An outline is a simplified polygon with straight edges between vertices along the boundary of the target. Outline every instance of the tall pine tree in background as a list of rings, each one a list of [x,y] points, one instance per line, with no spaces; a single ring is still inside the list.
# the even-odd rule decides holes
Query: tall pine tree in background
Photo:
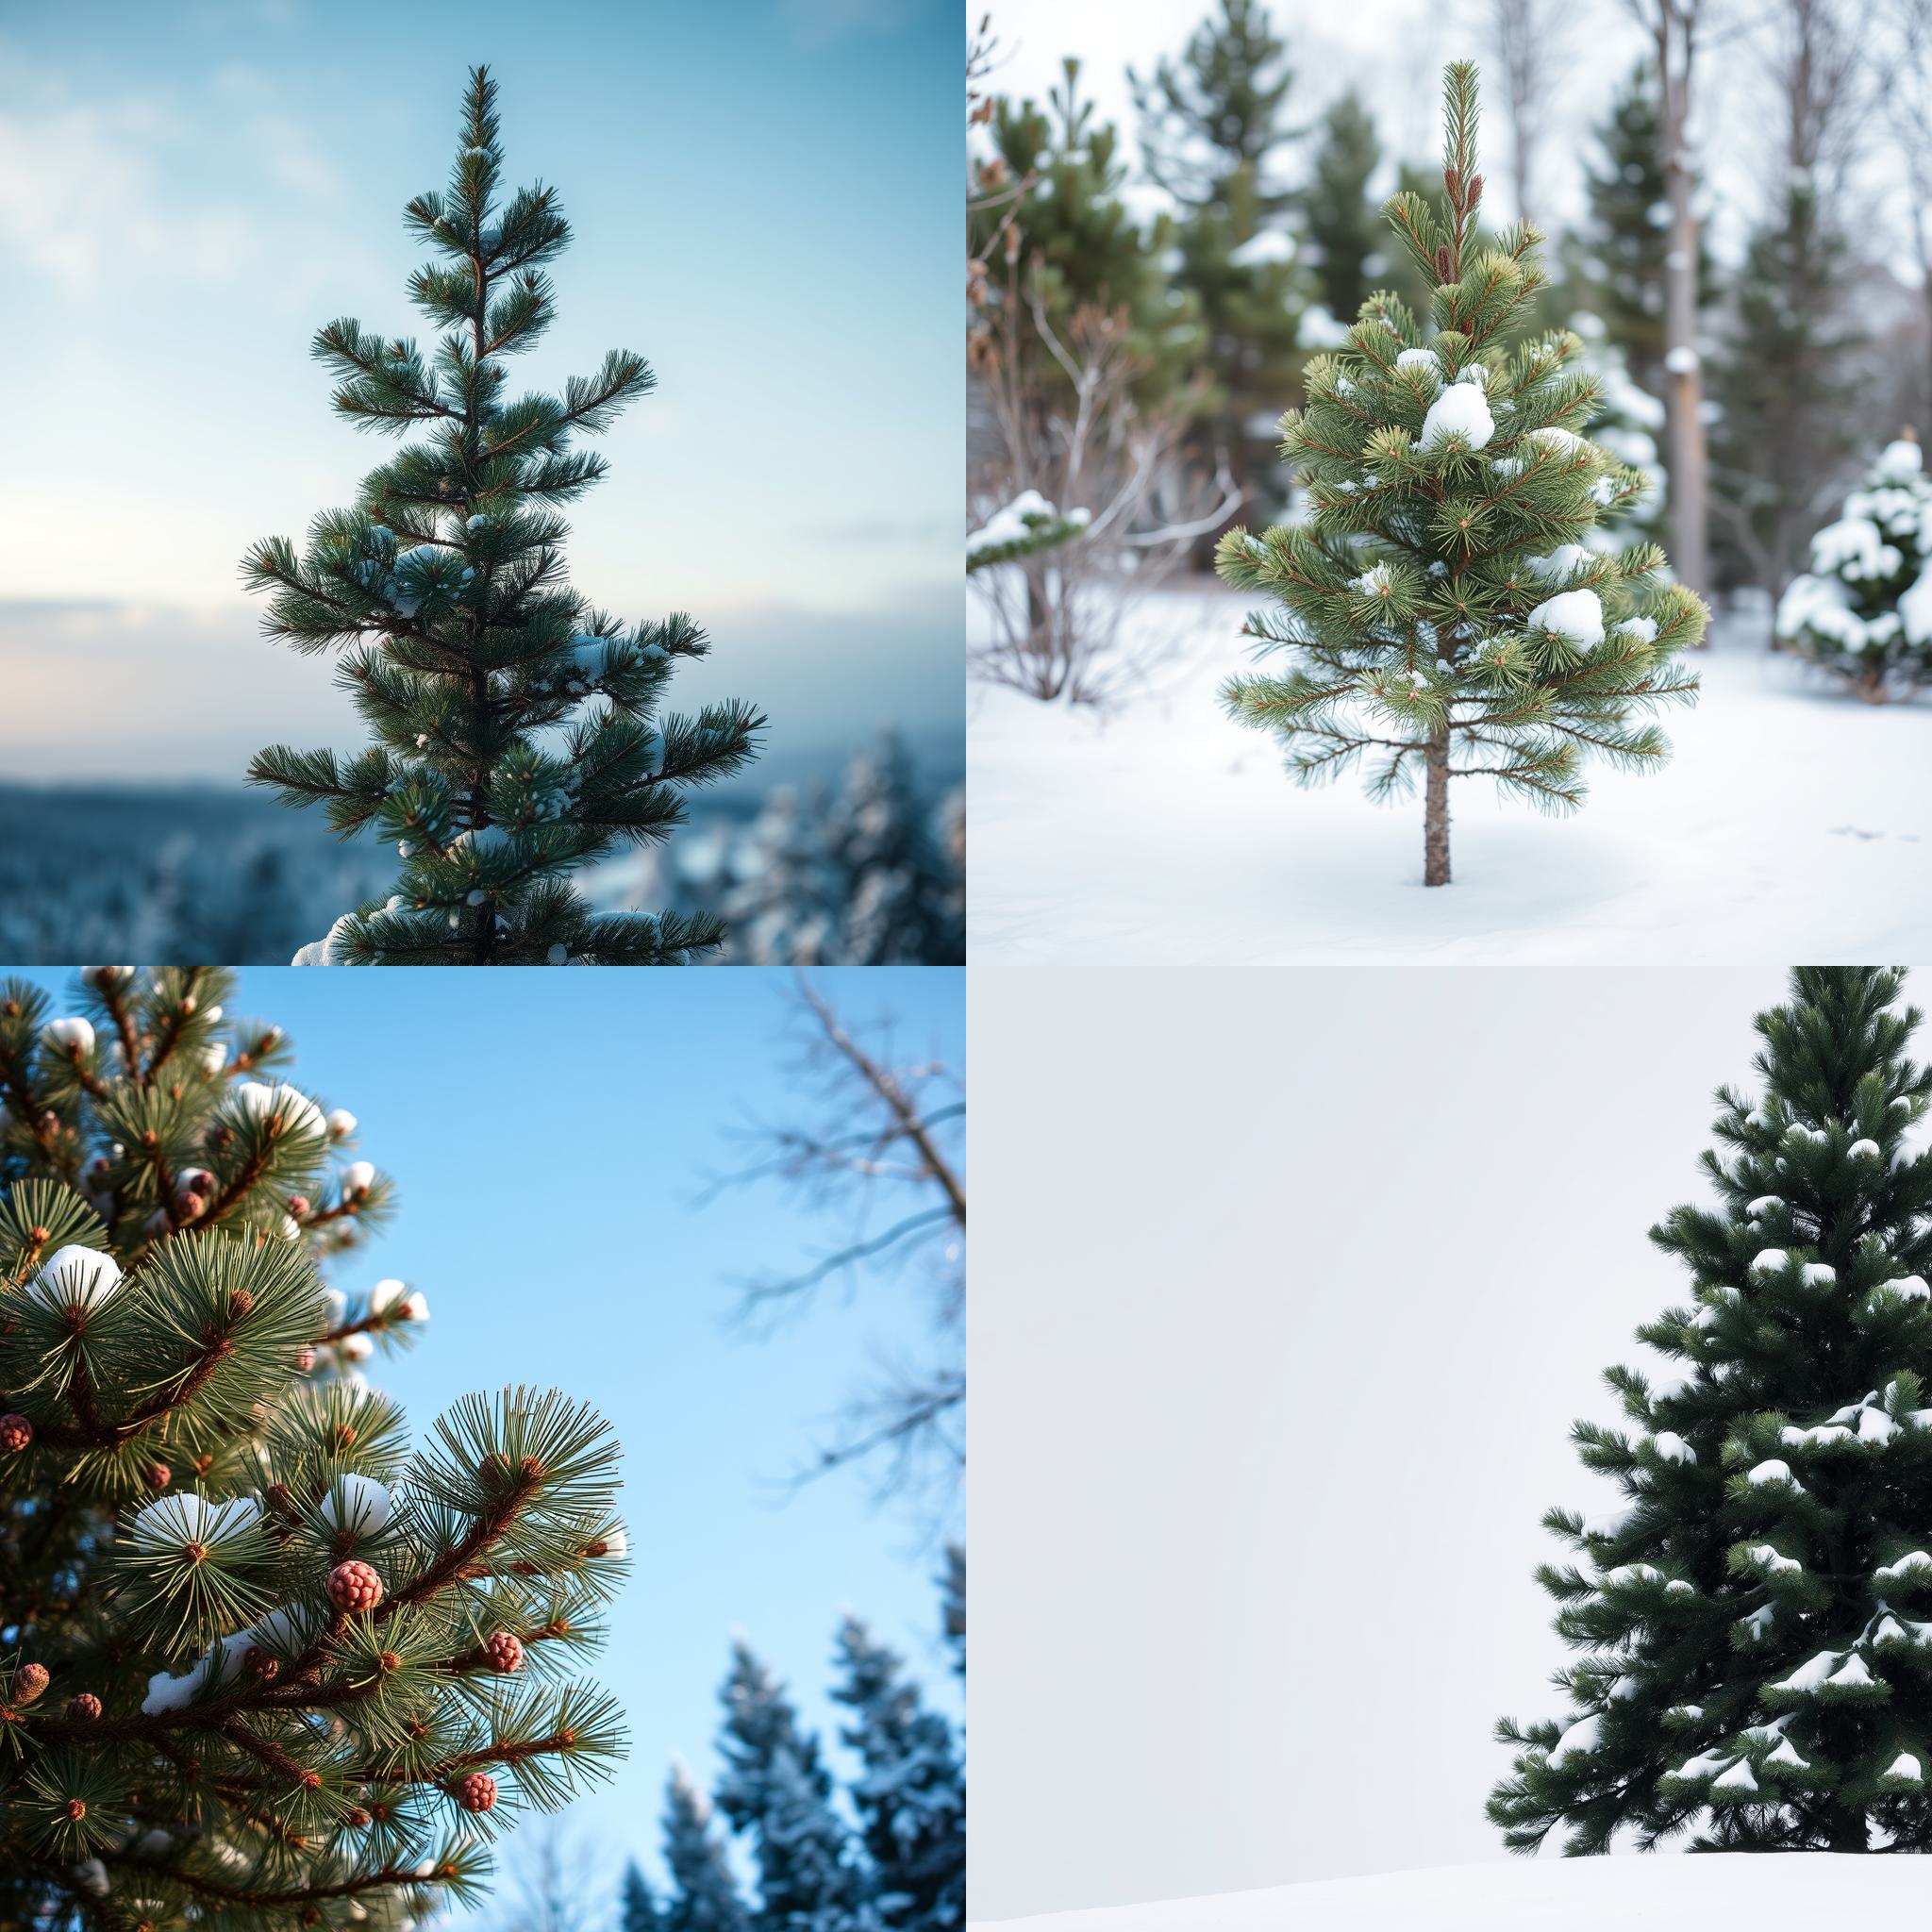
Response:
[[[1615,1367],[1606,1374],[1629,1426],[1575,1425],[1581,1459],[1622,1488],[1623,1506],[1595,1520],[1556,1509],[1544,1521],[1577,1550],[1578,1562],[1539,1572],[1578,1661],[1556,1680],[1572,1707],[1564,1719],[1498,1730],[1519,1755],[1489,1807],[1512,1847],[1530,1850],[1559,1827],[1571,1853],[1603,1853],[1620,1829],[1644,1848],[1689,1830],[1698,1850],[1932,1851],[1932,1154],[1907,1144],[1932,1100],[1932,1076],[1906,1053],[1920,1014],[1900,1005],[1901,974],[1872,968],[1798,968],[1788,1004],[1758,1016],[1760,1095],[1724,1090],[1704,1167],[1719,1205],[1676,1208],[1651,1238],[1690,1270],[1694,1297],[1638,1331],[1674,1373]]]
[[[364,1382],[354,1365],[422,1330],[427,1302],[398,1280],[350,1305],[317,1272],[389,1214],[391,1182],[351,1150],[358,1124],[290,1081],[291,1044],[277,1026],[227,1014],[235,981],[221,970],[89,968],[68,1014],[22,980],[0,985],[0,1922],[9,1925],[405,1925],[484,1889],[491,1831],[525,1806],[553,1810],[623,1752],[616,1705],[569,1668],[599,1637],[596,1611],[625,1575],[623,1533],[613,1518],[615,1446],[603,1422],[556,1393],[512,1388],[458,1402],[411,1453],[401,1410]]]
[[[950,1726],[940,1714],[923,1708],[917,1687],[904,1677],[903,1660],[849,1616],[839,1632],[837,1661],[842,1676],[831,1694],[854,1713],[841,1736],[864,1767],[852,1790],[873,1872],[876,1911],[882,1925],[908,1932],[964,1924],[965,1782]]]
[[[1174,285],[1195,299],[1207,332],[1206,359],[1215,387],[1194,427],[1194,448],[1210,467],[1224,469],[1243,491],[1272,469],[1265,459],[1283,398],[1295,377],[1300,294],[1293,237],[1282,220],[1293,197],[1274,169],[1279,150],[1298,135],[1282,123],[1294,75],[1265,8],[1245,0],[1222,0],[1221,11],[1195,29],[1178,62],[1163,58],[1148,79],[1129,75],[1140,118],[1144,173],[1174,200],[1179,215]]]
[[[824,1765],[816,1737],[800,1729],[795,1709],[778,1681],[743,1641],[738,1641],[723,1692],[725,1720],[719,1746],[726,1767],[716,1791],[719,1809],[735,1829],[749,1840],[758,1874],[759,1906],[754,1922],[759,1932],[854,1932],[874,1923],[860,1869],[852,1857],[851,1834],[831,1805],[831,1778]]]
[[[663,1826],[663,1855],[671,1881],[661,1916],[663,1932],[745,1932],[749,1917],[737,1889],[722,1840],[713,1827],[711,1805],[681,1762],[675,1763],[667,1783]]]
[[[1374,119],[1352,89],[1332,103],[1321,124],[1308,181],[1299,195],[1303,225],[1309,245],[1306,252],[1327,316],[1346,325],[1374,290],[1386,284],[1390,266],[1385,252],[1387,233],[1379,207],[1370,194],[1371,183],[1382,155]]]
[[[1670,656],[1700,638],[1707,614],[1696,596],[1658,580],[1663,552],[1646,543],[1617,555],[1587,549],[1590,530],[1641,495],[1644,481],[1580,434],[1599,400],[1575,336],[1549,333],[1506,348],[1544,283],[1534,229],[1511,228],[1491,247],[1478,244],[1475,68],[1461,62],[1448,68],[1444,200],[1436,210],[1414,193],[1394,196],[1386,212],[1420,271],[1434,276],[1433,334],[1391,297],[1351,327],[1342,352],[1312,360],[1305,374],[1308,406],[1283,418],[1284,448],[1313,505],[1307,523],[1223,538],[1218,567],[1230,584],[1277,598],[1281,612],[1251,614],[1244,634],[1291,660],[1288,672],[1232,679],[1224,697],[1235,719],[1278,738],[1294,776],[1309,782],[1372,758],[1371,792],[1387,797],[1424,781],[1424,884],[1450,882],[1449,785],[1454,776],[1484,776],[1534,804],[1561,809],[1582,801],[1581,760],[1592,752],[1634,770],[1660,764],[1668,743],[1640,714],[1694,693],[1696,681],[1671,670]]]
[[[1610,344],[1619,351],[1638,386],[1660,399],[1664,389],[1666,256],[1670,245],[1668,189],[1663,167],[1661,112],[1654,67],[1641,62],[1620,88],[1599,134],[1599,158],[1584,164],[1588,215],[1566,251],[1575,304],[1601,317]]]
[[[706,634],[681,613],[631,625],[591,607],[563,582],[564,506],[602,478],[605,461],[572,445],[655,387],[649,365],[631,352],[611,352],[595,376],[570,379],[559,395],[506,395],[507,357],[533,346],[555,320],[553,290],[544,270],[571,239],[555,190],[534,186],[498,202],[503,163],[493,82],[480,66],[471,73],[449,189],[409,202],[407,225],[439,258],[411,276],[410,296],[440,333],[431,348],[339,319],[317,334],[313,353],[339,376],[333,406],[358,427],[428,433],[367,476],[356,507],[317,517],[303,553],[279,537],[258,544],[242,564],[249,587],[271,596],[264,629],[308,654],[341,645],[338,676],[377,741],[356,758],[272,745],[255,758],[248,775],[293,805],[319,805],[344,837],[371,828],[396,843],[403,869],[386,903],[345,915],[297,964],[667,964],[716,948],[724,931],[715,915],[594,914],[570,883],[570,874],[625,845],[661,841],[684,820],[684,792],[742,768],[753,757],[764,718],[738,701],[708,705],[693,719],[662,710],[675,668],[708,653]]]
[[[662,1918],[661,1911],[641,1869],[633,1861],[626,1869],[621,1893],[618,1917],[620,1932],[657,1932]]]
[[[1037,303],[1050,326],[1064,340],[1077,311],[1097,310],[1117,316],[1135,369],[1134,396],[1141,408],[1187,410],[1187,385],[1204,351],[1196,304],[1172,301],[1159,258],[1174,240],[1174,223],[1161,218],[1143,230],[1120,196],[1127,175],[1115,126],[1096,120],[1092,104],[1079,93],[1079,61],[1069,58],[1044,109],[1029,100],[994,99],[988,123],[994,178],[1014,184],[1013,202],[980,206],[969,216],[969,257],[988,266],[979,307],[996,328],[1008,306]],[[1034,328],[1020,325],[1003,334],[1008,353],[1020,356],[1032,412],[1041,424],[1071,383],[1067,372]]]
[[[1727,581],[1757,584],[1777,597],[1799,570],[1822,505],[1821,496],[1856,451],[1861,333],[1846,308],[1845,292],[1853,269],[1849,240],[1808,177],[1794,173],[1780,198],[1777,214],[1752,237],[1734,288],[1735,319],[1727,352],[1711,365],[1709,391],[1719,414],[1711,435],[1713,537]]]

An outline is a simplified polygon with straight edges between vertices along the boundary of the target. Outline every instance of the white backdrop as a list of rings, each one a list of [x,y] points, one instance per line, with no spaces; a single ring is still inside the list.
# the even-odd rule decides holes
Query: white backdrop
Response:
[[[1643,1357],[1632,1328],[1685,1293],[1689,1278],[1645,1235],[1674,1203],[1709,1198],[1697,1166],[1719,1082],[1749,1080],[1754,1012],[1784,996],[1782,970],[977,970],[968,983],[974,1161],[971,1913],[977,1920],[1504,1857],[1481,1807],[1508,1757],[1491,1738],[1496,1717],[1554,1714],[1548,1674],[1565,1657],[1531,1569],[1560,1549],[1539,1526],[1545,1507],[1608,1495],[1575,1461],[1566,1432],[1576,1416],[1617,1417],[1601,1369]]]

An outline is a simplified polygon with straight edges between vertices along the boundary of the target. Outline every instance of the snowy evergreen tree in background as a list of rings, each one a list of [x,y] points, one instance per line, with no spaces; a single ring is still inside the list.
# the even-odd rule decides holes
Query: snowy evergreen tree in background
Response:
[[[507,357],[534,345],[555,320],[553,291],[543,269],[571,239],[555,191],[538,186],[497,200],[503,163],[492,81],[480,66],[471,74],[449,189],[409,202],[408,226],[441,258],[411,276],[410,296],[439,332],[430,348],[340,319],[317,334],[313,353],[339,376],[333,406],[358,427],[429,433],[367,476],[356,508],[317,517],[304,553],[279,537],[256,545],[242,566],[250,588],[271,595],[264,629],[308,654],[344,645],[337,675],[377,741],[355,759],[274,745],[257,756],[248,774],[292,805],[324,805],[330,826],[346,837],[371,827],[396,843],[403,869],[386,903],[345,915],[297,964],[669,964],[718,947],[724,930],[715,915],[594,914],[570,883],[571,873],[624,846],[664,841],[685,818],[684,792],[740,769],[753,758],[763,717],[734,700],[684,718],[662,709],[675,669],[708,653],[705,633],[682,614],[630,625],[588,606],[563,580],[564,506],[602,478],[605,460],[572,446],[655,386],[649,365],[630,352],[610,352],[594,377],[570,379],[559,395],[506,395]]]
[[[768,793],[754,823],[722,858],[725,872],[722,903],[732,926],[731,956],[741,963],[813,965],[836,962],[843,956],[842,925],[849,886],[838,868],[830,836],[833,808],[821,787],[778,786]]]
[[[922,796],[909,758],[894,734],[883,733],[872,750],[858,752],[848,765],[832,826],[833,858],[845,883],[841,962],[861,965],[910,962],[964,963],[965,942],[954,898],[955,869],[940,842],[929,806]]]
[[[1393,297],[1372,300],[1338,355],[1315,358],[1306,370],[1307,408],[1283,417],[1284,448],[1311,501],[1307,523],[1223,538],[1218,563],[1228,583],[1277,598],[1281,612],[1251,614],[1244,633],[1291,660],[1288,672],[1234,678],[1224,694],[1234,718],[1280,739],[1295,777],[1315,780],[1373,758],[1372,794],[1388,797],[1424,778],[1424,884],[1450,882],[1449,780],[1480,775],[1541,807],[1571,808],[1583,799],[1582,758],[1592,752],[1631,770],[1657,766],[1669,748],[1659,729],[1637,717],[1697,689],[1668,659],[1701,637],[1707,614],[1695,595],[1659,580],[1663,552],[1647,544],[1615,555],[1588,549],[1590,530],[1637,499],[1644,480],[1581,435],[1599,400],[1574,335],[1546,334],[1505,348],[1543,283],[1534,229],[1510,228],[1490,248],[1477,242],[1476,72],[1471,63],[1448,68],[1444,198],[1436,210],[1416,194],[1397,194],[1386,212],[1419,269],[1435,278],[1432,333]]]
[[[1877,704],[1932,683],[1932,485],[1924,475],[1922,452],[1916,441],[1902,437],[1885,448],[1858,489],[1845,498],[1840,517],[1811,537],[1809,572],[1793,578],[1777,605],[1776,642],[1844,678],[1859,697]]]
[[[1856,451],[1861,332],[1846,307],[1852,266],[1849,240],[1807,175],[1794,173],[1774,218],[1752,236],[1734,288],[1735,322],[1724,356],[1712,361],[1708,391],[1720,413],[1711,436],[1713,535],[1729,581],[1760,584],[1777,596],[1800,568],[1807,541],[1823,508],[1823,494]]]
[[[675,1763],[667,1783],[663,1828],[663,1854],[671,1883],[661,1915],[662,1932],[745,1932],[749,1917],[738,1890],[722,1840],[713,1826],[711,1804],[681,1762]]]
[[[1600,156],[1584,165],[1588,214],[1566,252],[1576,294],[1604,324],[1609,343],[1622,357],[1636,385],[1661,400],[1664,385],[1666,256],[1670,246],[1670,211],[1663,159],[1661,110],[1654,66],[1646,61],[1636,68],[1616,93],[1607,120],[1599,129]]]
[[[1640,495],[1626,500],[1615,514],[1607,513],[1590,532],[1591,547],[1620,550],[1638,541],[1662,542],[1666,526],[1668,486],[1657,441],[1665,427],[1666,410],[1662,401],[1632,381],[1620,349],[1610,341],[1601,318],[1585,312],[1571,319],[1570,328],[1584,343],[1581,364],[1597,384],[1598,401],[1587,426],[1591,440],[1626,468],[1643,476],[1645,488]]]
[[[865,1898],[862,1871],[853,1855],[852,1835],[831,1805],[832,1785],[814,1736],[800,1729],[795,1709],[771,1671],[740,1641],[734,1644],[732,1666],[721,1694],[726,1715],[719,1746],[726,1767],[715,1792],[721,1814],[749,1841],[758,1874],[759,1905],[753,1923],[759,1932],[845,1932],[875,1923]]]
[[[1387,228],[1370,187],[1382,155],[1374,119],[1352,89],[1332,103],[1321,123],[1308,181],[1299,197],[1308,259],[1329,326],[1356,316],[1373,290],[1387,285],[1391,264],[1386,258]],[[1332,346],[1310,338],[1310,346]]]
[[[863,1624],[848,1616],[839,1633],[837,1660],[842,1675],[831,1695],[854,1712],[841,1739],[859,1757],[863,1770],[851,1790],[860,1821],[860,1836],[871,1861],[875,1907],[882,1925],[909,1932],[924,1928],[964,1924],[965,1783],[951,1727],[942,1716],[922,1707],[919,1690],[903,1674],[903,1659],[876,1641]]]
[[[1932,1154],[1907,1143],[1932,1101],[1932,1075],[1907,1056],[1919,1013],[1900,1005],[1901,974],[1874,968],[1799,968],[1787,1005],[1759,1015],[1761,1096],[1723,1090],[1705,1171],[1719,1198],[1715,1208],[1677,1208],[1651,1238],[1690,1270],[1694,1298],[1638,1331],[1674,1373],[1618,1367],[1607,1372],[1629,1426],[1575,1425],[1581,1459],[1620,1485],[1622,1506],[1593,1520],[1558,1508],[1544,1521],[1577,1550],[1579,1561],[1538,1573],[1578,1660],[1556,1681],[1572,1707],[1563,1719],[1498,1730],[1518,1755],[1489,1807],[1512,1847],[1529,1850],[1560,1826],[1571,1853],[1603,1853],[1621,1828],[1645,1849],[1686,1831],[1698,1850],[1932,1851]]]
[[[1174,199],[1179,213],[1173,286],[1194,298],[1208,336],[1203,350],[1214,383],[1211,402],[1196,418],[1191,445],[1208,468],[1225,472],[1236,490],[1246,492],[1274,467],[1266,460],[1282,398],[1293,383],[1297,357],[1299,291],[1293,235],[1282,222],[1292,197],[1278,175],[1278,152],[1299,134],[1282,122],[1294,75],[1265,8],[1246,0],[1222,0],[1221,10],[1194,30],[1178,61],[1162,59],[1149,78],[1128,75],[1139,113],[1144,174]]]
[[[641,1869],[633,1862],[626,1869],[621,1893],[618,1919],[620,1932],[657,1932],[663,1915]]]
[[[403,1926],[484,1890],[491,1832],[522,1808],[556,1809],[623,1754],[621,1713],[569,1666],[600,1638],[596,1612],[625,1576],[623,1532],[613,1518],[616,1447],[600,1418],[555,1393],[513,1388],[459,1401],[411,1453],[400,1409],[366,1384],[355,1365],[422,1332],[427,1301],[395,1279],[351,1304],[317,1272],[388,1218],[393,1185],[353,1149],[358,1123],[290,1081],[291,1044],[278,1026],[228,1014],[234,978],[218,969],[88,968],[68,1013],[23,980],[0,985],[0,1922],[11,1926]]]

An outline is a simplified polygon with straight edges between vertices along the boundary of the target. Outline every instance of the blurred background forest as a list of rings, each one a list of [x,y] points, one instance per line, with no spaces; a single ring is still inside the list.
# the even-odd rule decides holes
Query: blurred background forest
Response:
[[[969,57],[969,526],[977,674],[1035,697],[1105,703],[1128,697],[1174,641],[1149,614],[1150,592],[1199,580],[1221,530],[1293,517],[1294,488],[1273,448],[1308,358],[1337,344],[1366,295],[1387,288],[1425,316],[1429,293],[1386,233],[1379,205],[1400,188],[1441,194],[1438,87],[1444,59],[1477,58],[1484,74],[1485,225],[1529,220],[1548,235],[1541,325],[1580,335],[1603,389],[1593,438],[1655,479],[1640,525],[1603,533],[1618,544],[1655,534],[1679,577],[1719,606],[1728,640],[1773,645],[1778,602],[1817,559],[1810,542],[1889,445],[1926,429],[1932,396],[1932,0],[1463,0],[1441,9],[1376,0],[1350,11],[1241,1],[1108,10],[1063,0],[979,19]],[[1838,662],[1836,688],[1871,699],[1909,698],[1928,675],[1922,640],[1881,675]]]

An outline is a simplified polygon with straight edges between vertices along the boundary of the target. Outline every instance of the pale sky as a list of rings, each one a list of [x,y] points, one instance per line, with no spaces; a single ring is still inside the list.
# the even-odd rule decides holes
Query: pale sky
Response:
[[[765,704],[791,735],[862,740],[879,724],[957,728],[960,704],[957,169],[961,24],[943,0],[733,0],[702,8],[568,0],[540,9],[480,0],[461,19],[362,0],[199,0],[48,8],[0,0],[0,248],[8,261],[7,457],[0,477],[0,776],[122,775],[197,769],[229,780],[258,743],[360,739],[320,664],[258,643],[237,565],[248,544],[353,501],[360,477],[395,446],[336,420],[308,343],[321,324],[346,314],[386,333],[428,334],[404,288],[422,253],[402,229],[403,203],[447,175],[466,64],[487,58],[499,75],[508,183],[554,183],[578,239],[555,267],[558,325],[512,370],[515,387],[553,386],[623,345],[652,361],[659,386],[600,441],[612,474],[572,510],[572,581],[597,604],[632,618],[687,609],[718,640],[717,681],[679,680],[679,705],[729,691]]]

